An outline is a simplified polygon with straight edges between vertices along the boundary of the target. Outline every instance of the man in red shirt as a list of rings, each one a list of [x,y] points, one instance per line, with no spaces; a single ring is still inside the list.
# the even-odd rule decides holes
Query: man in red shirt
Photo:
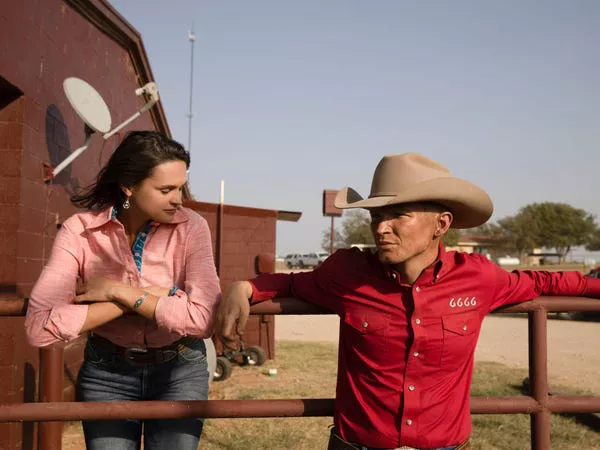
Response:
[[[441,240],[449,228],[471,228],[485,223],[492,214],[493,206],[489,196],[477,186],[452,176],[446,167],[419,154],[408,153],[384,157],[376,168],[369,197],[365,200],[354,190],[346,188],[339,192],[335,202],[337,208],[366,208],[371,214],[371,227],[377,248],[376,254],[355,249],[340,249],[313,271],[294,274],[263,274],[252,280],[234,283],[222,299],[218,319],[224,344],[231,346],[243,331],[249,312],[249,305],[269,298],[293,296],[326,308],[340,316],[339,354],[334,423],[329,449],[467,449],[471,425],[469,403],[474,353],[482,321],[487,314],[500,306],[530,300],[541,295],[600,296],[600,280],[585,277],[578,272],[505,271],[481,255],[446,251]]]

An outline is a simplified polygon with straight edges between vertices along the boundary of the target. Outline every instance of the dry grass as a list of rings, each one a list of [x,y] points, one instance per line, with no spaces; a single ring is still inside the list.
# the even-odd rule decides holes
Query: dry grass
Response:
[[[285,342],[278,341],[277,346],[277,361],[268,361],[263,367],[235,367],[231,378],[220,383],[215,383],[211,389],[210,399],[234,399],[245,400],[250,399],[305,398],[335,398],[335,387],[337,368],[337,345],[329,343],[318,343],[312,344],[290,341]],[[328,426],[333,422],[331,417],[319,418],[245,419],[221,419],[207,420],[200,448],[209,450],[218,449],[288,449],[309,450],[327,448]],[[277,376],[271,379],[267,374],[268,368],[277,368]]]
[[[525,449],[530,447],[530,420],[528,415],[476,415],[472,417],[473,427],[472,439],[475,449]],[[511,396],[520,395],[524,392],[522,386],[524,378],[528,375],[527,369],[515,369],[499,363],[487,362],[476,364],[472,385],[472,396]],[[598,429],[594,430],[577,422],[572,416],[553,415],[551,419],[551,444],[553,449],[569,450],[592,449],[600,449],[600,434]],[[585,394],[592,395],[592,393],[559,386],[554,386],[559,391],[574,394]]]
[[[212,385],[210,399],[326,398],[334,397],[337,360],[337,346],[332,343],[308,343],[284,341],[277,343],[277,361],[268,361],[263,367],[235,367],[231,379]],[[283,418],[279,419],[210,419],[206,421],[204,433],[199,448],[208,450],[223,449],[281,449],[310,450],[327,448],[328,426],[332,423],[332,418]],[[474,449],[529,449],[529,417],[525,415],[479,415],[473,417],[473,439]],[[527,375],[527,370],[515,369],[496,363],[481,363],[476,366],[472,389],[474,395],[520,395],[522,382]],[[572,417],[552,416],[552,448],[564,450],[600,449],[600,433],[578,423]],[[64,450],[83,448],[78,423],[66,427]],[[278,368],[278,375],[271,379],[267,374],[268,368]]]

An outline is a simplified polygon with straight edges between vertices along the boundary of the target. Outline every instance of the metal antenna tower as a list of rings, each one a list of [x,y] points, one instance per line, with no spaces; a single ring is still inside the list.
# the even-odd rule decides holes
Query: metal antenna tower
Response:
[[[194,27],[192,22],[192,28],[188,35],[188,39],[191,45],[191,49],[190,80],[189,103],[189,111],[187,115],[189,121],[188,140],[188,146],[187,150],[191,153],[192,127],[192,122],[193,114],[192,110],[193,100],[193,84],[194,76],[193,78],[194,66],[194,43],[196,39],[196,35],[194,33]]]

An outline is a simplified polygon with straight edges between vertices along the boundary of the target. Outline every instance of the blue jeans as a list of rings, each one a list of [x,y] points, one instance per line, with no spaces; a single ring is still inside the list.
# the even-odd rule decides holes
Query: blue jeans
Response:
[[[206,400],[208,396],[208,382],[209,378],[205,344],[201,339],[190,344],[170,361],[159,364],[135,365],[110,351],[98,348],[88,340],[85,350],[84,362],[79,373],[77,383],[77,399],[84,402],[105,401],[168,400]],[[196,418],[184,419],[142,420],[117,420],[83,421],[83,428],[87,450],[140,450],[143,423],[144,445],[145,450],[197,450],[204,420]]]

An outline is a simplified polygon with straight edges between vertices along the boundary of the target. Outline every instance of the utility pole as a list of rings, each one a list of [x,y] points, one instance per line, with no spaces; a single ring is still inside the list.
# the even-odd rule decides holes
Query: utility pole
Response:
[[[188,146],[187,150],[191,153],[191,149],[192,143],[191,144],[192,136],[192,122],[193,114],[192,110],[193,100],[193,83],[194,79],[193,75],[194,69],[194,43],[196,39],[196,35],[194,33],[194,27],[192,22],[192,29],[188,35],[188,39],[191,45],[191,53],[190,76],[190,82],[189,105],[189,111],[187,115],[189,121],[188,140]]]

